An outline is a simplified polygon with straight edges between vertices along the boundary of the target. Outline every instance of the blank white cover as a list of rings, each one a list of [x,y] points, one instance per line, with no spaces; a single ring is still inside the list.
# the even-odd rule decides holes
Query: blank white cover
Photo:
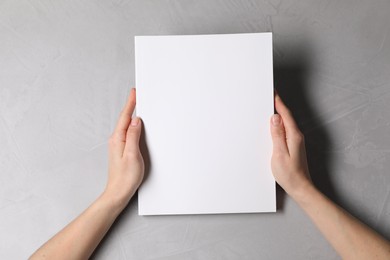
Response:
[[[274,111],[273,92],[272,33],[254,33],[250,34],[164,36],[135,36],[135,52],[137,99],[137,114],[143,120],[150,159],[150,170],[138,192],[139,208],[139,215],[231,213],[258,212],[276,212],[275,182],[270,167],[272,145],[269,129],[269,120]]]

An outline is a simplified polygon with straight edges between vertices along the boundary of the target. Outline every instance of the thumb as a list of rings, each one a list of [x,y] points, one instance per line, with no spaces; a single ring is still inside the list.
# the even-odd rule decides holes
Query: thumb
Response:
[[[135,153],[139,151],[139,142],[141,133],[142,125],[141,119],[138,117],[133,117],[127,131],[126,138],[125,153]]]
[[[282,117],[278,114],[274,114],[271,118],[271,133],[273,144],[273,150],[275,154],[275,152],[284,153],[289,153],[286,141],[286,133],[282,119]]]

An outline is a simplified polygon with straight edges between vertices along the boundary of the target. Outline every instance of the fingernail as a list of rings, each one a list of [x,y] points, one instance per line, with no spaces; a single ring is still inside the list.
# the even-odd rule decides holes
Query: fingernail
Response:
[[[281,118],[279,114],[274,114],[272,117],[272,122],[273,126],[279,126],[281,122]]]
[[[131,126],[137,126],[140,120],[139,117],[134,117],[131,121]]]

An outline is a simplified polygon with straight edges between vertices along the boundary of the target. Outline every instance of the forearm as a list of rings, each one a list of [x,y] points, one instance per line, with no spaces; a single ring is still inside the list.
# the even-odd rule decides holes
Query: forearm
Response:
[[[362,223],[332,202],[312,185],[308,185],[304,190],[293,195],[294,199],[308,215],[323,234],[343,259],[390,259],[390,244],[371,229]]]
[[[107,196],[103,194],[89,207],[79,216],[47,242],[32,255],[30,259],[87,259],[92,253],[122,210],[122,207],[117,204]]]
[[[136,103],[136,95],[134,87],[130,93],[129,98],[121,114],[114,132],[109,140],[109,175],[105,191],[90,207],[47,242],[32,255],[29,259],[88,259],[117,217],[127,204],[141,183],[143,178],[144,170],[144,162],[139,147],[139,142],[141,134],[142,125],[140,117],[132,118]]]

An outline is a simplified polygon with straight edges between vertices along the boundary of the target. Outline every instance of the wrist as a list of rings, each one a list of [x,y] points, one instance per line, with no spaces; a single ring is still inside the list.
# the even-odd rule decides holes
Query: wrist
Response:
[[[317,190],[313,183],[309,181],[307,181],[292,191],[288,192],[289,195],[299,204],[304,203],[307,199],[307,198],[311,196],[313,192],[314,192]]]
[[[121,211],[125,208],[131,198],[133,194],[129,197],[127,196],[122,196],[111,192],[107,190],[105,190],[101,195],[99,198],[99,200],[100,200],[106,204],[107,204],[110,209],[113,212],[119,215]]]

